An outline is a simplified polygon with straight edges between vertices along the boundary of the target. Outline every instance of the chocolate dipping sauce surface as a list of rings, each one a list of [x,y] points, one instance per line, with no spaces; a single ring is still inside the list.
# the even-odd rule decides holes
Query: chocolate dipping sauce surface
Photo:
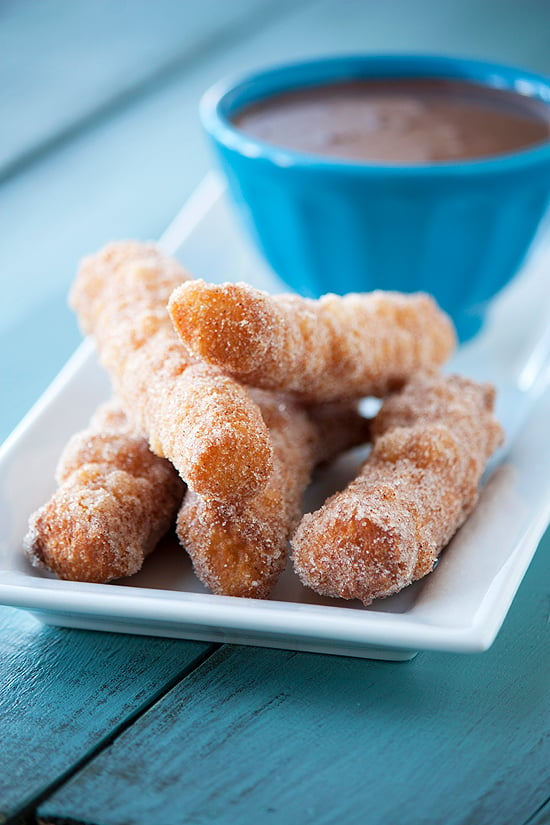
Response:
[[[381,163],[421,164],[483,158],[508,154],[540,144],[550,139],[550,106],[542,101],[516,93],[462,81],[416,78],[363,80],[306,88],[267,98],[241,110],[233,119],[235,125],[248,134],[268,143],[297,151],[343,160]]]

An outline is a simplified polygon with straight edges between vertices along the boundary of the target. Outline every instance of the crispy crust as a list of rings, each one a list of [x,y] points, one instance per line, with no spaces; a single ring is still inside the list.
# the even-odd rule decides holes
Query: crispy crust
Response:
[[[73,436],[62,454],[57,471],[58,488],[49,501],[30,517],[28,532],[24,540],[25,551],[33,564],[49,569],[63,579],[103,583],[136,573],[141,567],[144,559],[173,524],[184,490],[183,483],[170,463],[152,454],[143,438],[132,431],[121,409],[113,403],[101,408],[96,414],[89,428]]]
[[[133,426],[147,438],[153,453],[170,459],[188,485],[205,496],[227,501],[236,501],[256,494],[266,484],[271,468],[271,447],[268,433],[259,410],[244,387],[215,368],[197,362],[185,352],[173,329],[166,307],[169,296],[174,288],[189,277],[177,262],[163,255],[154,245],[120,241],[112,244],[82,262],[70,299],[85,331],[93,334],[103,363],[110,375],[121,403]]]
[[[368,436],[367,422],[351,407],[334,406],[306,410],[288,398],[257,390],[253,394],[269,429],[273,447],[273,471],[264,490],[256,497],[245,502],[229,505],[203,499],[192,491],[188,491],[178,516],[177,525],[178,536],[191,557],[197,576],[215,593],[242,597],[263,598],[267,597],[285,566],[288,553],[288,539],[300,516],[302,498],[316,463],[328,460],[347,448],[364,442]]]
[[[413,378],[403,391],[385,401],[372,426],[374,446],[355,480],[327,501],[320,510],[304,516],[292,540],[294,568],[305,585],[324,595],[360,600],[367,605],[375,598],[391,595],[432,570],[439,553],[472,510],[477,502],[479,483],[488,458],[502,441],[503,433],[493,414],[494,390],[488,385],[480,385],[461,377],[426,374]]]
[[[213,285],[197,280],[179,286],[170,297],[169,309],[175,328],[190,353],[208,363],[223,368],[227,373],[252,386],[293,393],[302,400],[312,402],[352,399],[368,395],[383,396],[399,388],[418,370],[436,367],[444,363],[453,351],[456,341],[452,323],[429,296],[422,294],[410,295],[388,292],[377,292],[342,296],[326,295],[317,301],[293,295],[272,296],[245,284]]]

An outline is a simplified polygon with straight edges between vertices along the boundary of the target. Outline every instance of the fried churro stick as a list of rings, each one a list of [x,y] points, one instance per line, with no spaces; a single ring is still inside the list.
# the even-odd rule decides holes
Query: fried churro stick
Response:
[[[267,597],[285,566],[288,552],[288,539],[299,518],[302,498],[315,465],[350,447],[367,441],[369,424],[353,409],[334,405],[307,411],[291,400],[267,392],[255,391],[254,395],[269,429],[273,446],[273,471],[265,489],[253,499],[234,505],[205,500],[191,490],[187,492],[177,520],[177,531],[181,542],[190,555],[197,576],[215,593],[235,596],[259,598]]]
[[[217,365],[233,376],[252,386],[293,393],[301,399],[312,402],[358,398],[368,395],[382,396],[401,387],[417,370],[441,365],[450,355],[455,345],[455,334],[451,322],[430,297],[423,294],[409,295],[387,292],[352,294],[342,297],[329,294],[316,301],[293,295],[271,295],[243,284],[211,285],[197,279],[178,287],[171,296],[169,310],[176,329],[185,345],[192,354],[210,364]]]
[[[112,243],[97,254],[83,261],[71,294],[71,302],[85,331],[94,335],[103,364],[109,372],[119,398],[133,426],[147,438],[153,453],[170,459],[188,485],[207,497],[231,501],[254,495],[266,484],[271,468],[271,448],[267,427],[245,388],[215,368],[194,361],[181,345],[165,308],[173,288],[189,277],[177,262],[163,255],[154,246],[135,242]]]
[[[294,566],[302,582],[320,594],[348,599],[358,598],[367,605],[375,598],[391,595],[432,570],[439,553],[476,505],[480,479],[488,459],[502,440],[503,433],[493,414],[494,391],[489,384],[480,385],[459,376],[446,377],[426,373],[412,379],[402,392],[386,400],[373,423],[374,446],[358,475],[346,488],[329,499],[319,511],[304,516],[292,540]]]
[[[63,579],[102,583],[136,573],[141,567],[144,559],[173,524],[184,492],[184,484],[169,462],[152,454],[143,438],[131,430],[125,416],[117,405],[109,404],[99,409],[88,428],[72,437],[61,456],[56,475],[59,486],[49,502],[32,515],[24,542],[25,551],[33,564],[49,569]]]

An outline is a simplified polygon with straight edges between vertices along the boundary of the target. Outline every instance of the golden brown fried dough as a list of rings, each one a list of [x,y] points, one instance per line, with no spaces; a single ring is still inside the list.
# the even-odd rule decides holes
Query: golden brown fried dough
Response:
[[[213,592],[226,595],[259,598],[267,597],[285,566],[288,552],[288,539],[299,518],[302,498],[315,464],[333,457],[338,453],[367,439],[367,422],[351,407],[342,408],[336,405],[307,411],[288,398],[257,390],[252,393],[261,410],[270,432],[273,446],[273,471],[264,490],[255,498],[233,505],[205,500],[191,490],[187,492],[177,520],[178,536],[191,557],[196,574]]]
[[[271,471],[271,446],[268,432],[259,410],[244,387],[215,368],[196,362],[185,350],[174,331],[166,309],[167,300],[174,288],[189,277],[177,262],[165,256],[153,245],[134,242],[121,242],[108,245],[105,249],[83,261],[71,294],[71,304],[77,312],[84,330],[94,336],[102,362],[109,372],[117,394],[132,425],[148,439],[152,451],[159,456],[169,458],[188,485],[206,497],[232,502],[255,495],[266,483]]]
[[[358,598],[367,605],[374,599],[395,593],[432,570],[439,553],[476,505],[481,477],[489,457],[502,441],[503,433],[493,414],[494,390],[488,384],[481,385],[462,377],[425,374],[414,377],[402,392],[386,400],[372,426],[374,446],[358,475],[344,490],[331,497],[319,511],[304,516],[292,540],[294,566],[302,582],[320,594],[348,599]]]
[[[47,568],[63,579],[93,582],[105,582],[135,573],[141,568],[143,561],[173,524],[184,492],[184,484],[169,462],[152,454],[143,438],[131,430],[125,416],[117,405],[111,404],[100,408],[88,429],[73,436],[61,456],[56,475],[59,486],[49,502],[32,515],[24,542],[25,551],[33,564]]]
[[[211,285],[197,279],[177,287],[170,299],[169,310],[175,327],[190,353],[250,385],[294,394],[303,401],[313,402],[351,399],[371,395],[382,397],[399,388],[418,370],[438,367],[447,360],[455,347],[455,335],[452,323],[429,296],[379,292],[341,296],[326,295],[317,301],[293,295],[273,296],[244,284]]]

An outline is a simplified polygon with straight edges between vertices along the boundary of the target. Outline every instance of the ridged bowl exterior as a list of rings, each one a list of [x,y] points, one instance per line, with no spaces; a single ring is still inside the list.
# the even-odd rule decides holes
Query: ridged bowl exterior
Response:
[[[230,123],[231,112],[276,90],[346,77],[387,76],[389,71],[398,76],[444,76],[483,80],[498,77],[512,88],[520,76],[538,96],[550,95],[550,82],[524,72],[490,64],[440,58],[352,57],[305,63],[268,72],[206,95],[201,108],[204,124],[213,141],[233,197],[253,238],[274,270],[293,289],[306,296],[378,289],[429,292],[455,321],[460,339],[466,340],[479,330],[489,300],[517,273],[547,209],[550,192],[550,143],[516,154],[493,159],[421,166],[374,165],[327,160],[262,144],[238,131]]]

